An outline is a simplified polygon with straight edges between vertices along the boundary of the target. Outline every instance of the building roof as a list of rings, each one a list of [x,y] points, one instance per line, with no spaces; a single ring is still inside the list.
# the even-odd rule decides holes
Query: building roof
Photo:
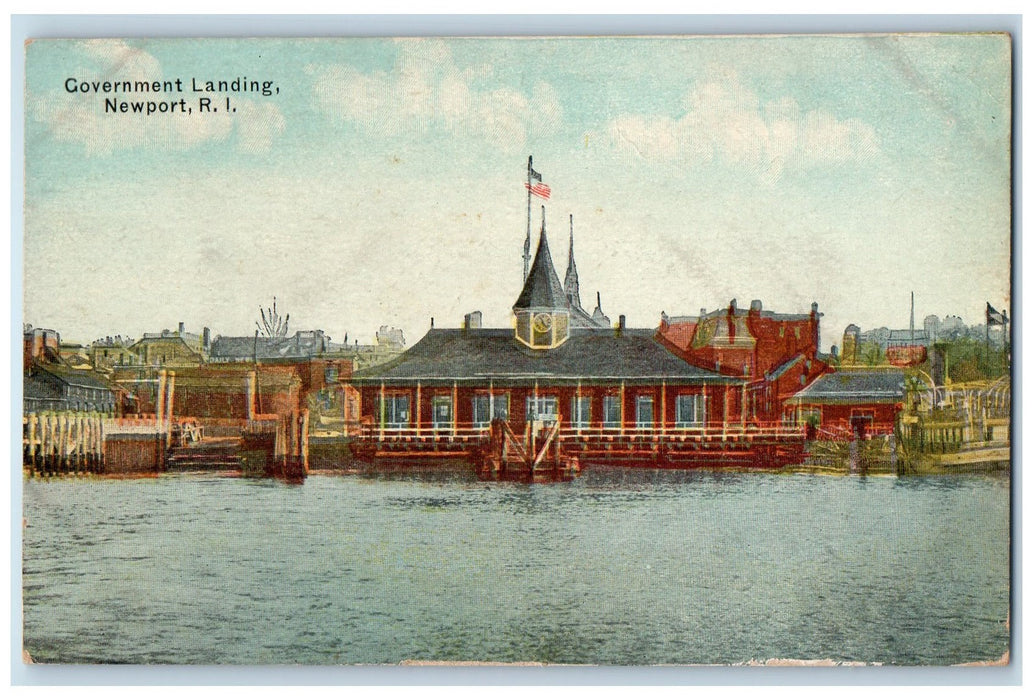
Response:
[[[568,309],[568,302],[552,261],[543,220],[539,243],[535,257],[522,290],[513,307],[515,309]]]
[[[824,375],[793,396],[791,400],[795,403],[863,403],[896,402],[904,399],[904,376],[902,372],[892,371],[838,371]]]
[[[183,345],[189,351],[196,353],[197,351],[189,345],[185,339],[178,335],[145,334],[142,338],[131,345],[130,348],[135,348],[142,347],[146,345],[179,344]]]
[[[797,364],[806,359],[806,356],[802,354],[797,354],[772,371],[766,378],[770,380],[777,380],[788,371]]]
[[[517,382],[539,380],[578,381],[601,381],[684,380],[721,383],[738,383],[743,381],[693,366],[669,352],[655,340],[653,329],[625,329],[618,335],[613,329],[575,329],[563,345],[550,350],[531,350],[516,340],[512,329],[432,329],[417,343],[397,358],[385,364],[355,372],[351,380],[358,384],[372,384],[384,381],[424,381],[428,382],[479,381]]]
[[[46,373],[71,386],[76,386],[89,389],[96,389],[108,391],[114,391],[112,384],[99,374],[90,371],[73,369],[55,364],[48,364],[43,366],[37,365],[33,372]]]
[[[23,399],[48,400],[59,400],[63,398],[63,392],[52,379],[48,380],[36,374],[26,374],[23,379]]]
[[[212,360],[251,358],[257,355],[257,359],[308,358],[318,355],[327,349],[326,337],[321,334],[299,332],[287,338],[246,336],[240,337],[231,337],[219,336],[212,341],[209,356]]]

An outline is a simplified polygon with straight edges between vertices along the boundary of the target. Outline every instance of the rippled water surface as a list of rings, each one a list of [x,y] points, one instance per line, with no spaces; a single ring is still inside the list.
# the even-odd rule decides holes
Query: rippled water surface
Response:
[[[73,479],[24,481],[24,645],[37,662],[393,664],[406,659],[524,661],[607,664],[729,663],[777,657],[822,658],[903,664],[944,664],[999,657],[1008,648],[1009,484],[1007,477],[860,478],[733,473],[590,470],[572,483],[535,485],[482,483],[461,472],[402,476],[312,476],[302,485],[190,474],[138,480]]]

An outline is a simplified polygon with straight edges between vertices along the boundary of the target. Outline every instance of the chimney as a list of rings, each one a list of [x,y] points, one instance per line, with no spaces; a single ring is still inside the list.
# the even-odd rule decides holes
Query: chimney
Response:
[[[185,323],[181,321],[178,324],[178,331],[180,335],[184,334],[185,330]]]
[[[820,347],[820,331],[819,327],[820,319],[820,315],[818,312],[818,306],[817,302],[813,302],[811,306],[812,337],[811,341],[813,345],[813,350],[816,354]]]
[[[464,315],[463,329],[480,329],[482,326],[482,313],[479,311],[475,311]]]
[[[762,303],[760,299],[756,299],[751,301],[750,309],[751,313],[759,314],[762,310]]]
[[[706,308],[701,307],[700,310],[699,314],[700,318],[704,317],[705,316],[707,312]]]
[[[431,317],[430,322],[430,328],[433,329],[434,329],[434,317]]]
[[[618,324],[616,331],[617,337],[621,337],[626,327],[626,318],[624,314],[620,314]]]
[[[203,330],[202,337],[203,347],[206,349],[210,348],[211,341],[210,330],[208,327],[204,327]]]

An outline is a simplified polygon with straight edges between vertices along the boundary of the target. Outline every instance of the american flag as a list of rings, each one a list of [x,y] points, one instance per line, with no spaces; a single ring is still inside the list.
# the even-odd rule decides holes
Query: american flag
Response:
[[[525,188],[529,189],[532,194],[545,200],[549,200],[551,193],[551,188],[546,184],[539,182],[534,184],[524,183]]]

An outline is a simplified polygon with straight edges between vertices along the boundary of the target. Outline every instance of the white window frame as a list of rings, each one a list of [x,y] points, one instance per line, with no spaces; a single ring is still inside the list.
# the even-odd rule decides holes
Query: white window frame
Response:
[[[437,430],[450,429],[453,427],[454,407],[451,395],[438,395],[431,398],[431,421],[432,429]],[[448,406],[448,415],[447,420],[439,419],[438,409],[443,406]]]
[[[582,429],[590,427],[591,421],[591,396],[573,396],[571,400],[570,423],[571,427]]]
[[[620,395],[611,394],[603,397],[603,401],[602,424],[604,428],[613,429],[617,429],[621,427],[622,421],[622,408]],[[616,408],[616,415],[614,420],[610,420],[609,412]]]
[[[382,411],[378,405],[378,415],[383,417],[382,429],[397,430],[408,428],[412,418],[411,411],[411,400],[409,394],[385,394],[382,398],[378,396],[378,402],[384,400],[384,405]],[[399,403],[404,403],[404,411],[400,411]],[[399,413],[403,414],[404,418],[399,419]]]
[[[636,397],[636,411],[635,415],[636,421],[636,428],[642,429],[653,428],[656,423],[655,401],[653,395],[640,395]],[[649,405],[649,410],[650,418],[648,423],[643,423],[643,406]]]
[[[473,424],[474,429],[483,429],[488,428],[492,419],[508,420],[509,414],[509,392],[502,393],[479,393],[472,397],[471,401]],[[485,403],[485,413],[492,412],[493,414],[489,420],[478,420],[478,403]]]
[[[528,396],[525,403],[525,416],[527,421],[536,420],[556,420],[559,414],[559,410],[558,398],[553,395],[538,395],[537,397],[533,396]],[[537,402],[537,411],[532,414],[532,406]]]
[[[692,428],[703,427],[706,422],[706,407],[703,395],[699,394],[682,394],[677,396],[676,401],[676,405],[675,428]]]

